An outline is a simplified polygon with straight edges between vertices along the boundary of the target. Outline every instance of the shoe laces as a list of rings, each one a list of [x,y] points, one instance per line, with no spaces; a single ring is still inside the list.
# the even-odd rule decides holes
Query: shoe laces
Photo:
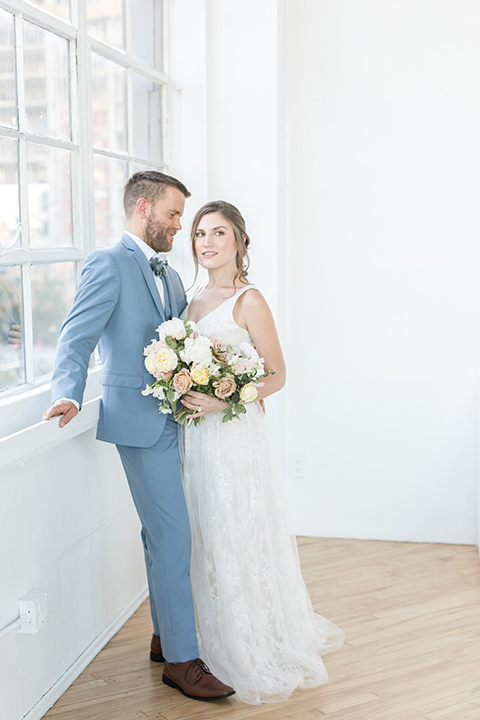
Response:
[[[204,674],[212,674],[208,667],[201,659],[197,658],[197,659],[191,661],[186,670],[185,674],[185,678],[189,683],[194,684],[200,680]]]

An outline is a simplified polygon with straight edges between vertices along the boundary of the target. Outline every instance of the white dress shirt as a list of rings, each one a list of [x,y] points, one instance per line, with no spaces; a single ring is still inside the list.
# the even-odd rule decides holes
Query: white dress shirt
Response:
[[[136,243],[139,248],[145,255],[149,263],[152,257],[156,256],[163,260],[167,259],[167,253],[155,253],[150,246],[145,243],[141,238],[128,231],[123,231]],[[160,276],[154,274],[155,283],[159,292],[162,303],[164,306],[164,288],[163,283]]]

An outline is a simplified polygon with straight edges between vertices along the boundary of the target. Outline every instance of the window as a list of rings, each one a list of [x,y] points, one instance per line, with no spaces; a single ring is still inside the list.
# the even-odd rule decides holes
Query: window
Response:
[[[168,84],[164,63],[164,0],[11,0],[0,2],[0,391],[4,396],[48,381],[53,365],[59,328],[72,302],[83,261],[89,250],[116,242],[124,226],[122,188],[129,175],[142,168],[166,170],[165,116]]]

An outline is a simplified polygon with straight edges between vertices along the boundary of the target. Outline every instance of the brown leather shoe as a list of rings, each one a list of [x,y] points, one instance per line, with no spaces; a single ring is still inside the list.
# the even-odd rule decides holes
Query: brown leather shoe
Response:
[[[160,663],[164,662],[164,658],[161,645],[160,637],[153,634],[152,636],[150,650],[150,657],[151,661],[155,662]]]
[[[162,679],[164,683],[171,687],[176,688],[188,698],[205,701],[209,701],[221,699],[232,696],[235,692],[232,688],[226,685],[212,675],[209,669],[201,659],[197,659],[177,664],[173,664],[165,661],[164,671]]]

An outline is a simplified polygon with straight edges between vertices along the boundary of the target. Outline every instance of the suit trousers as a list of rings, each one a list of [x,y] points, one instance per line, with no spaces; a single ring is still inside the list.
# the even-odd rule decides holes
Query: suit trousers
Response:
[[[169,415],[164,430],[159,440],[151,447],[144,448],[116,445],[118,450],[142,526],[141,535],[144,549],[154,633],[161,638],[163,654],[169,662],[184,662],[198,657],[198,650],[190,575],[191,536],[190,527],[183,489],[178,446],[178,426]]]

